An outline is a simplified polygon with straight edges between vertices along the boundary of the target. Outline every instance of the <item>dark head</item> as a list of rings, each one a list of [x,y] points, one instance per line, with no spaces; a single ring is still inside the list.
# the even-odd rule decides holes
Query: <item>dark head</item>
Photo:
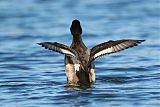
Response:
[[[76,19],[72,21],[72,26],[71,24],[70,30],[72,35],[81,35],[82,33],[82,29],[80,23],[80,21]]]

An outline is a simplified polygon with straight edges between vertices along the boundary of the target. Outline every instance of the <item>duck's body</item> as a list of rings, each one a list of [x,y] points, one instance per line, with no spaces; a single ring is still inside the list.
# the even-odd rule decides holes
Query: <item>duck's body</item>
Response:
[[[74,20],[72,23],[70,30],[72,35],[73,35],[73,40],[71,46],[69,47],[65,45],[55,42],[54,43],[48,42],[39,43],[40,46],[41,44],[43,48],[44,47],[50,50],[52,50],[58,52],[62,54],[65,54],[65,67],[67,79],[68,83],[73,84],[79,83],[83,84],[87,84],[94,83],[95,81],[95,75],[94,64],[94,60],[99,57],[104,55],[113,53],[135,46],[144,41],[145,40],[124,40],[110,41],[100,44],[96,46],[91,49],[88,49],[85,45],[82,40],[81,33],[82,35],[82,29],[78,20]]]
[[[65,64],[67,79],[69,83],[75,83],[79,82],[85,84],[91,83],[95,82],[95,78],[94,65],[92,61],[91,64],[91,65],[86,68],[86,66],[88,63],[90,56],[90,49],[89,49],[85,46],[83,42],[78,41],[75,43],[74,41],[71,45],[70,48],[76,51],[78,55],[77,56],[76,58],[67,56],[66,54],[65,57]],[[79,40],[81,40],[80,38]]]

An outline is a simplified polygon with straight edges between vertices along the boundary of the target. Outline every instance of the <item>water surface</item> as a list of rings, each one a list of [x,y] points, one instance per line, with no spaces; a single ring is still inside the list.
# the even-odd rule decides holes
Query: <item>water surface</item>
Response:
[[[3,107],[78,107],[133,107],[137,106],[140,107],[158,107],[160,104],[160,43],[160,23],[159,4],[158,0],[106,0],[94,0],[90,1],[84,0],[73,0],[75,1],[67,0],[1,0],[0,3],[0,106]],[[122,52],[107,56],[100,59],[96,60],[96,83],[89,87],[72,87],[67,85],[64,68],[64,56],[44,49],[37,45],[36,43],[45,41],[58,42],[70,45],[72,37],[69,30],[72,19],[78,19],[81,21],[83,29],[83,39],[86,44],[90,48],[98,44],[109,40],[130,39],[144,39],[147,41],[140,45],[140,46],[129,49]]]

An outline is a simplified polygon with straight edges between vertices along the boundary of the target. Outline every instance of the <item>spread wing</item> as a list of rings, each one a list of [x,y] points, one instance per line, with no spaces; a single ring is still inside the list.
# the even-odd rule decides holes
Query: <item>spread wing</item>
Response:
[[[116,41],[111,41],[105,42],[101,44],[97,45],[91,49],[90,62],[91,62],[97,58],[108,54],[115,53],[120,51],[131,47],[136,46],[142,42],[146,41],[144,40],[118,40]]]
[[[38,45],[40,45],[46,49],[54,51],[59,53],[64,54],[68,56],[75,57],[76,56],[76,52],[74,50],[67,46],[56,42],[41,42],[43,43],[38,43]]]

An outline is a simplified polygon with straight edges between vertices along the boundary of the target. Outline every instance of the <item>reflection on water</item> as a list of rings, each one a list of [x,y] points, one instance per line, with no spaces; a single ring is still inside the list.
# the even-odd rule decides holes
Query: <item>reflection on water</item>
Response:
[[[160,41],[159,34],[159,15],[160,17],[158,1],[154,0],[134,0],[130,1],[126,0],[119,0],[113,1],[99,0],[85,1],[87,0],[76,1],[64,0],[66,1],[54,0],[1,0],[0,3],[0,78],[0,106],[3,107],[50,107],[98,107],[105,107],[109,106],[114,107],[133,107],[137,106],[142,107],[159,107],[160,93],[160,61],[159,52],[160,48],[159,45]],[[96,83],[89,86],[75,86],[67,84],[64,68],[64,56],[58,54],[50,51],[45,50],[38,46],[37,43],[45,41],[58,42],[70,45],[72,37],[69,31],[70,24],[73,19],[78,19],[81,21],[83,29],[83,39],[87,46],[90,48],[102,42],[110,40],[127,39],[144,39],[147,41],[137,47],[115,54],[98,59],[95,63],[96,67]]]
[[[90,88],[94,88],[94,85],[75,85],[67,84],[65,87],[66,90],[86,90]]]

